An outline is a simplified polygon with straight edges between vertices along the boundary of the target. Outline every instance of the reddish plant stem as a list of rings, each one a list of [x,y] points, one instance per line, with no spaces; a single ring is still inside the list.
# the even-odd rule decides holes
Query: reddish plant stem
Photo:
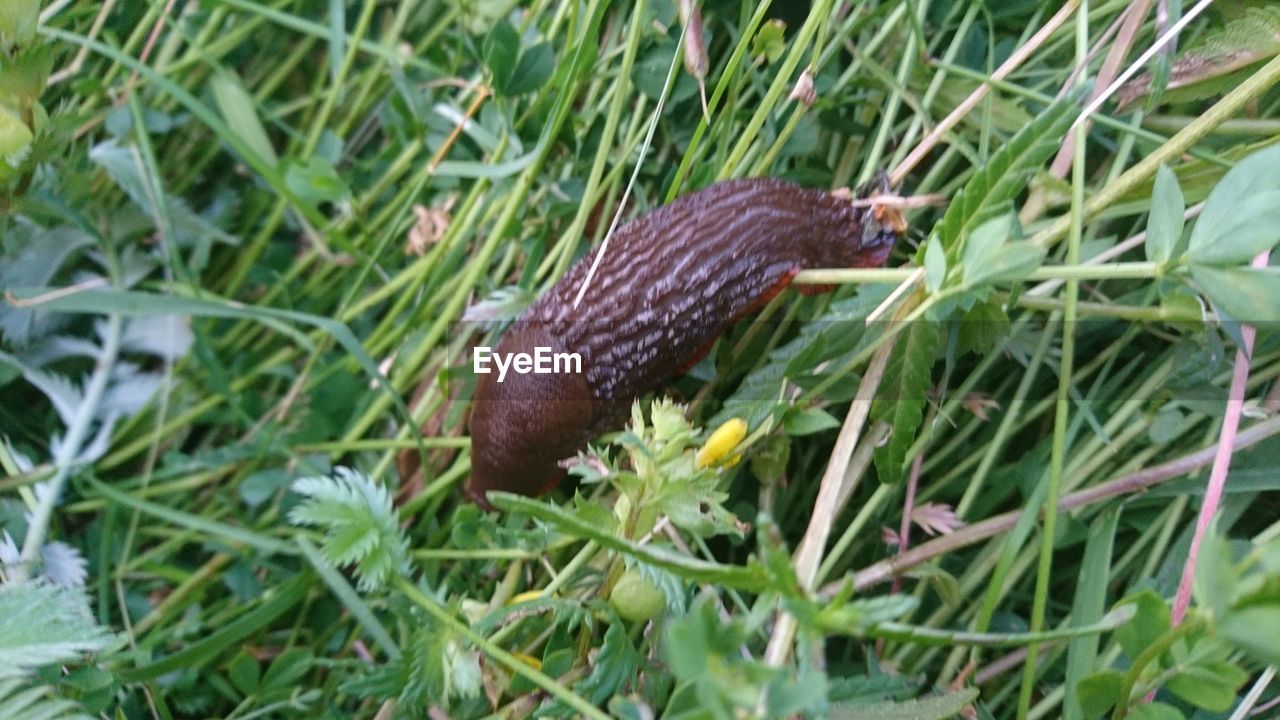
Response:
[[[1208,484],[1172,609],[1172,621],[1175,625],[1181,622],[1190,603],[1194,576],[1200,548],[1204,537],[1219,507],[1235,444],[1249,370],[1249,364],[1255,337],[1255,327],[1243,323],[1241,327],[1242,346],[1238,349],[1223,422]],[[1264,251],[1253,259],[1253,267],[1266,267],[1270,252]]]
[[[877,562],[855,573],[853,578],[854,588],[860,590],[885,582],[919,564],[990,538],[1014,527],[1022,511],[1014,510],[959,529],[951,533],[926,542],[901,554]],[[1058,504],[1059,511],[1065,512],[1094,504],[1110,498],[1139,492],[1212,463],[1217,451],[1214,445],[1159,465],[1124,475],[1109,481],[1062,497]],[[1243,450],[1280,433],[1280,415],[1255,424],[1236,435],[1234,445],[1235,450]],[[826,584],[819,595],[827,598],[838,592],[845,579]]]

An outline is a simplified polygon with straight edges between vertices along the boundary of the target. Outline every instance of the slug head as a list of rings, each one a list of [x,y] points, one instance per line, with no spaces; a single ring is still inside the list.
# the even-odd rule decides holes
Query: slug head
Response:
[[[521,374],[509,369],[501,383],[496,371],[479,375],[471,409],[469,428],[472,440],[471,475],[465,486],[466,495],[483,508],[493,509],[486,496],[489,491],[496,490],[529,495],[540,495],[554,488],[566,474],[558,462],[572,456],[587,443],[593,414],[591,396],[584,373]],[[574,351],[562,346],[542,323],[521,323],[515,325],[506,332],[494,352],[495,356],[522,353],[534,354],[536,348],[543,347],[557,353]]]
[[[868,260],[864,267],[880,267],[886,262],[896,242],[908,229],[907,221],[899,210],[888,205],[873,204],[861,212],[860,249]],[[857,198],[863,199],[876,195],[888,195],[891,191],[889,179],[886,173],[879,171],[875,177],[858,189]]]

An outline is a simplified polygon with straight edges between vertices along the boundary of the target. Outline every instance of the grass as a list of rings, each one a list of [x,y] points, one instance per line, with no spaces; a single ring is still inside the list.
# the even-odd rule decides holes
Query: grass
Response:
[[[1280,17],[1263,3],[1211,7],[1144,68],[1164,90],[1120,110],[1110,101],[1086,119],[1079,110],[1170,27],[1146,0],[991,5],[933,2],[702,3],[706,106],[680,55],[686,41],[676,2],[332,1],[46,2],[38,30],[1,31],[0,85],[0,280],[0,467],[0,593],[45,593],[50,579],[70,585],[36,627],[44,647],[10,646],[0,624],[0,708],[105,717],[951,717],[1243,717],[1274,702],[1280,616],[1276,587],[1280,286],[1266,255],[1276,244],[1277,140]],[[644,400],[625,432],[601,439],[603,477],[541,499],[499,498],[500,513],[482,513],[459,492],[469,472],[467,356],[619,223],[717,180],[766,175],[831,189],[861,185],[885,170],[902,196],[940,199],[904,209],[910,228],[886,268],[805,270],[795,283],[839,286],[815,297],[787,291],[730,331],[705,362]],[[696,469],[691,460],[714,428],[735,415],[750,421],[737,467]],[[72,647],[54,643],[87,627],[116,634]],[[789,96],[802,72],[813,78],[814,105]],[[469,307],[497,322],[462,322]]]

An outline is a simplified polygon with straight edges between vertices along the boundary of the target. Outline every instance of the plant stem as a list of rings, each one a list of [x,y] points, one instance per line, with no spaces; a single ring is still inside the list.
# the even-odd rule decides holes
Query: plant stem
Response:
[[[406,579],[398,577],[395,582],[397,588],[449,630],[463,637],[470,643],[515,674],[523,677],[586,717],[596,720],[609,720],[609,716],[603,713],[582,697],[567,688],[555,679],[532,667],[515,656],[486,639],[458,620]]]
[[[1207,488],[1172,608],[1172,623],[1180,623],[1190,603],[1193,581],[1200,547],[1219,506],[1232,456],[1234,443],[1243,409],[1243,398],[1248,380],[1250,362],[1256,331],[1252,325],[1242,324],[1241,333],[1242,346],[1237,350],[1225,413]],[[1253,259],[1253,267],[1265,267],[1269,259],[1269,251],[1264,251]]]
[[[39,500],[28,526],[19,562],[13,573],[15,581],[22,581],[30,577],[30,569],[44,544],[54,508],[91,428],[119,352],[123,323],[120,315],[112,314],[108,318],[103,344],[81,402],[54,457],[55,473],[48,483],[44,492],[38,494]]]
[[[997,515],[921,544],[898,556],[892,556],[854,573],[854,588],[861,590],[889,580],[895,575],[935,558],[993,537],[1012,528],[1016,523],[1021,511],[1016,510]],[[1114,497],[1141,491],[1210,464],[1217,451],[1216,444],[1159,465],[1123,475],[1112,480],[1062,497],[1057,506],[1059,511],[1068,511],[1083,507]],[[1255,424],[1238,435],[1234,446],[1236,450],[1243,450],[1280,433],[1280,415]],[[823,587],[821,594],[826,596],[837,591],[841,580]]]
[[[1051,265],[1038,268],[1027,275],[1024,279],[1029,282],[1052,280],[1154,279],[1160,277],[1161,269],[1157,263],[1147,262],[1123,262],[1104,265],[1078,264]],[[909,278],[917,269],[912,267],[896,268],[860,269],[822,269],[801,271],[795,278],[794,284],[804,285],[859,284],[897,284]]]

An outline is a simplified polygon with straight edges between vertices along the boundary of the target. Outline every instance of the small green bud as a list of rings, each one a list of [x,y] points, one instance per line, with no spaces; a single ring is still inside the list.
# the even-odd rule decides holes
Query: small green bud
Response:
[[[20,47],[28,43],[34,38],[38,24],[39,6],[39,0],[3,0],[0,4],[0,50],[7,54],[16,46]]]
[[[19,114],[6,105],[0,104],[0,166],[12,168],[17,168],[25,157],[27,151],[33,139],[33,134],[31,130],[22,120]]]
[[[610,596],[610,602],[622,618],[631,621],[647,621],[661,614],[665,608],[665,596],[652,582],[642,576],[639,571],[632,569],[626,571],[614,586]]]

